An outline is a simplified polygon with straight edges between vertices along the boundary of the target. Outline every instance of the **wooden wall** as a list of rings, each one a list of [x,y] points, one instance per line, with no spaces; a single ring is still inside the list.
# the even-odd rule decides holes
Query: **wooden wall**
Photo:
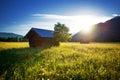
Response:
[[[30,47],[46,46],[51,45],[52,45],[53,39],[54,38],[48,38],[40,37],[36,32],[32,31],[31,31],[29,35],[29,43]]]

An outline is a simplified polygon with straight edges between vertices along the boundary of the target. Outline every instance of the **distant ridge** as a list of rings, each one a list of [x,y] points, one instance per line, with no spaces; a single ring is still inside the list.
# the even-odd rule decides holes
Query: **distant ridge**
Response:
[[[19,38],[23,38],[23,36],[18,34],[13,33],[1,32],[0,33],[0,38],[15,38],[15,37]]]

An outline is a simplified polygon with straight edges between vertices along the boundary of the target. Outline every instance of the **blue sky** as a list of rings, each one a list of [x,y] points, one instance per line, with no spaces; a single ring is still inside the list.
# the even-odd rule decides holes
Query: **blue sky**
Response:
[[[93,24],[100,22],[103,22],[111,18],[120,14],[120,9],[119,4],[120,6],[120,0],[0,0],[0,32],[9,32],[25,35],[31,27],[35,27],[45,29],[49,29],[53,30],[54,28],[54,24],[58,23],[56,22],[62,22],[60,23],[66,24],[66,26],[70,28],[70,33],[74,33],[84,28],[88,28],[89,27]]]

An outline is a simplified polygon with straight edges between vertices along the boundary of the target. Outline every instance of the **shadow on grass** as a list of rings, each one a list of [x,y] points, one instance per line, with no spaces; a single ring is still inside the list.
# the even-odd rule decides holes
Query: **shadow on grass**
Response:
[[[41,51],[48,48],[49,47],[44,47],[46,48],[19,48],[15,49],[17,48],[12,49],[2,50],[0,52],[0,79],[2,77],[3,79],[3,76],[5,80],[8,80],[12,78],[13,79],[14,72],[16,68],[16,66],[20,67],[20,70],[21,68],[23,72],[25,68],[20,64],[27,62],[31,60],[31,58],[35,58],[36,55],[34,55]],[[22,78],[24,75],[23,73],[23,75]],[[29,63],[30,65],[30,62]]]

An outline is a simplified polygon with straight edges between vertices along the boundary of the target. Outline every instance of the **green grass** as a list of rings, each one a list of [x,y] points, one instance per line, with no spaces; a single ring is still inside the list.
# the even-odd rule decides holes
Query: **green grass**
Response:
[[[0,80],[5,80],[3,79],[10,80],[120,80],[120,44],[118,43],[92,43],[88,44],[72,43],[61,43],[59,47],[48,47],[30,48],[28,47],[28,43],[6,43],[0,42],[0,76]],[[5,45],[1,45],[2,44],[7,44]]]

